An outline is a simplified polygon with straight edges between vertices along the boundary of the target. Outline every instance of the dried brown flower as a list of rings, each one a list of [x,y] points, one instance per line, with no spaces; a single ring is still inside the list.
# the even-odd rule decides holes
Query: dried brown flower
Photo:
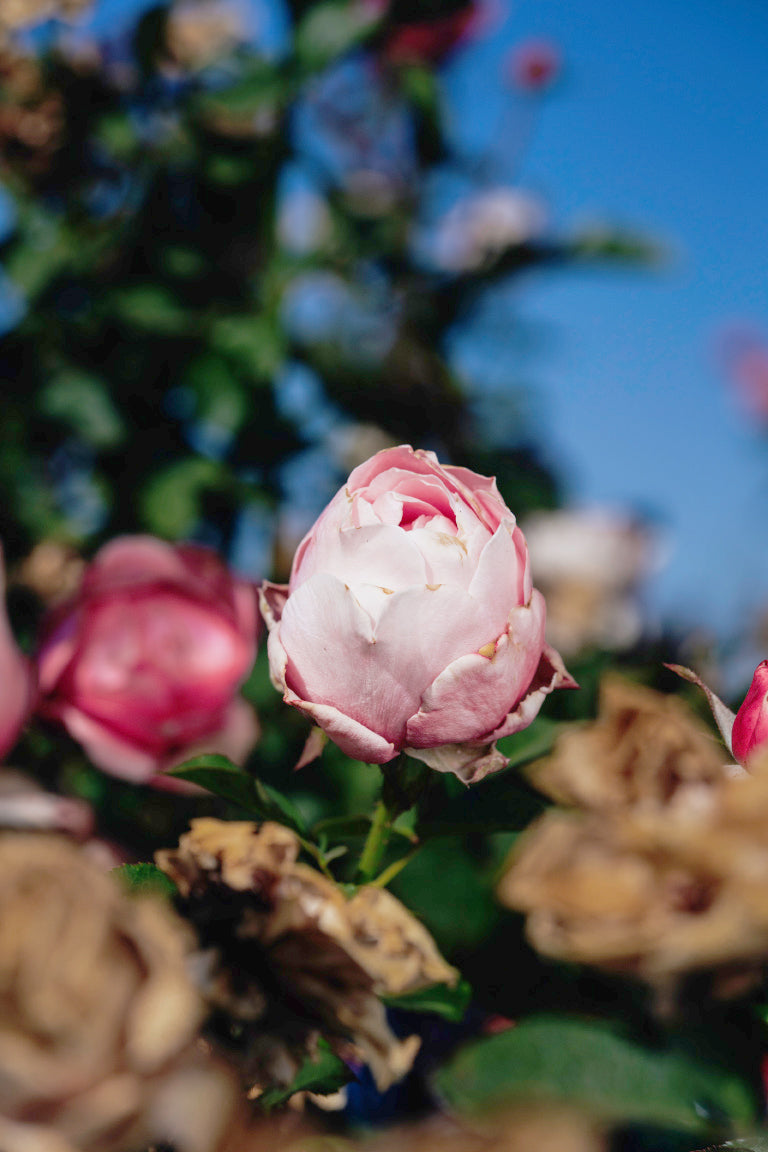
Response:
[[[593,723],[571,726],[558,738],[552,755],[534,764],[529,772],[535,785],[559,803],[602,811],[638,806],[648,808],[692,802],[693,793],[725,779],[727,753],[680,699],[654,691],[611,674],[601,681],[599,718]]]
[[[395,1129],[364,1145],[371,1152],[550,1152],[606,1152],[606,1145],[596,1124],[577,1111],[554,1105],[546,1108],[538,1106],[523,1106],[485,1121],[480,1129],[470,1129],[440,1117],[406,1128]]]
[[[203,1063],[193,1044],[204,1007],[186,972],[188,932],[167,906],[149,897],[133,898],[68,841],[48,836],[7,834],[0,837],[0,1148],[9,1152],[128,1152],[152,1140],[173,1140],[182,1152],[209,1152],[220,1135],[221,1120],[231,1105],[231,1087],[226,1076]]]
[[[310,867],[296,862],[301,848],[296,835],[280,825],[198,819],[175,850],[158,853],[157,863],[179,886],[186,913],[198,929],[207,964],[201,971],[206,998],[247,1029],[246,1073],[252,1085],[289,1084],[321,1034],[330,1039],[342,1054],[368,1063],[381,1090],[408,1073],[420,1042],[416,1036],[399,1041],[389,1028],[380,996],[411,991],[439,982],[454,984],[458,975],[440,956],[430,935],[390,893],[374,887],[362,887],[348,900],[335,884]]]
[[[552,958],[591,964],[610,971],[635,975],[651,983],[666,1000],[687,972],[702,971],[713,973],[715,994],[728,995],[743,990],[768,959],[768,764],[764,760],[751,775],[722,780],[688,804],[617,812],[609,818],[600,813],[549,811],[524,836],[498,889],[501,902],[528,914],[527,933],[535,948]]]
[[[540,1106],[520,1106],[511,1111],[485,1119],[482,1125],[459,1123],[442,1113],[420,1123],[387,1130],[361,1141],[336,1137],[323,1139],[294,1117],[261,1123],[238,1132],[220,1152],[319,1152],[327,1148],[329,1152],[606,1152],[606,1145],[599,1126],[578,1111],[556,1105]]]
[[[234,49],[246,37],[245,21],[247,12],[234,0],[179,0],[170,10],[167,23],[166,46],[173,62],[185,69],[197,69],[205,66]]]
[[[85,562],[73,548],[56,540],[43,540],[34,546],[30,553],[17,567],[11,575],[11,583],[24,586],[30,589],[48,606],[53,606],[69,598],[79,587],[85,567]]]
[[[48,86],[38,63],[33,59],[3,45],[3,37],[5,14],[4,9],[0,18],[0,153],[5,164],[17,168],[33,179],[46,174],[63,143],[65,131],[63,99],[60,92]]]

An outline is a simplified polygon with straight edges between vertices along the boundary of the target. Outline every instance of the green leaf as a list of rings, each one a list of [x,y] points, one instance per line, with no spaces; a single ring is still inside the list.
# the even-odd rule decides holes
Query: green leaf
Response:
[[[335,59],[365,40],[382,20],[374,6],[368,7],[351,0],[326,0],[311,7],[299,24],[296,32],[295,45],[296,54],[302,66],[309,70],[317,70],[325,67]]]
[[[229,481],[229,473],[217,461],[199,457],[192,457],[175,462],[153,475],[140,494],[141,507],[144,520],[147,526],[153,533],[168,539],[178,540],[191,536],[201,516],[201,502],[205,492],[224,488]]]
[[[275,375],[285,355],[284,334],[277,323],[265,315],[252,315],[244,316],[232,315],[219,318],[211,325],[210,344],[214,350],[231,358],[238,366],[252,377],[270,379]]]
[[[264,1110],[269,1111],[283,1104],[290,1096],[299,1091],[309,1091],[323,1096],[336,1092],[354,1077],[346,1065],[331,1049],[327,1042],[322,1038],[318,1041],[317,1050],[313,1058],[308,1057],[300,1068],[291,1084],[285,1088],[274,1088],[266,1090],[259,1098],[259,1104]]]
[[[436,940],[441,952],[448,955],[458,949],[465,951],[479,946],[491,933],[501,914],[486,873],[471,846],[455,839],[440,838],[424,845],[391,884],[390,889],[425,925]]]
[[[187,331],[190,321],[189,314],[172,293],[160,285],[148,283],[121,287],[110,296],[108,303],[111,312],[129,327],[139,329],[144,332],[166,335],[174,335]]]
[[[40,399],[40,409],[46,416],[70,425],[78,435],[96,448],[110,448],[118,444],[124,439],[126,429],[103,381],[97,377],[76,368],[70,368],[58,373],[44,386]]]
[[[166,897],[173,896],[176,892],[176,885],[154,864],[150,862],[120,865],[111,871],[133,894],[156,894]]]
[[[435,1074],[436,1089],[453,1110],[474,1113],[507,1106],[519,1099],[538,1099],[569,1103],[609,1122],[646,1124],[686,1131],[705,1132],[726,1119],[741,1127],[755,1120],[756,1104],[752,1090],[726,1061],[709,1060],[679,1043],[656,1047],[643,1046],[603,1022],[561,1017],[538,1016],[523,1020],[513,1029],[468,1045]]]
[[[323,819],[315,824],[312,829],[312,835],[318,838],[323,837],[330,843],[346,842],[352,839],[364,839],[370,830],[371,822],[371,816],[361,814],[344,817],[336,817]],[[393,825],[390,829],[390,836],[398,836],[412,844],[416,838],[413,834],[406,829]]]
[[[264,784],[231,762],[225,755],[205,754],[189,760],[171,770],[168,774],[191,782],[230,802],[260,820],[274,820],[291,828],[300,835],[304,835],[306,831],[305,823],[298,809],[289,798],[270,786]]]
[[[381,998],[387,1007],[416,1012],[433,1014],[458,1024],[464,1017],[472,997],[472,989],[468,982],[462,979],[454,988],[439,983],[413,993]]]

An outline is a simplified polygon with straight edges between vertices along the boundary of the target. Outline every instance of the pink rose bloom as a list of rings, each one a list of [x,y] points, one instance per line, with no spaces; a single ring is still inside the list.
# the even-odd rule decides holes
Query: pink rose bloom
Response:
[[[2,686],[2,695],[0,699],[0,761],[15,743],[32,710],[35,693],[35,678],[31,664],[20,651],[13,636],[5,607],[5,578],[2,555],[0,550],[0,682]]]
[[[756,749],[768,744],[768,660],[764,660],[757,667],[749,690],[735,717],[732,732],[732,749],[734,756],[739,763],[745,764]]]
[[[255,659],[258,618],[254,585],[234,577],[212,551],[192,545],[172,545],[145,535],[117,539],[102,548],[85,572],[80,589],[71,600],[55,609],[45,622],[43,642],[37,658],[42,714],[61,721],[97,766],[114,775],[140,782],[164,783],[155,774],[190,756],[209,749],[242,761],[254,743],[258,732],[254,712],[236,693]]]
[[[269,655],[272,678],[287,702],[302,710],[351,757],[383,764],[402,751],[470,783],[508,764],[494,742],[528,726],[553,688],[575,686],[557,653],[544,642],[545,608],[543,597],[532,587],[526,542],[493,481],[460,467],[442,467],[433,453],[402,446],[382,451],[355,469],[299,546],[288,586],[262,585],[262,611],[270,630]]]

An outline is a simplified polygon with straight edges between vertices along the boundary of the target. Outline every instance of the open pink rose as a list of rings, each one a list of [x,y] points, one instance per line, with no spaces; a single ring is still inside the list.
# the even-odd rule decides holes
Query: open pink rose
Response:
[[[30,662],[20,651],[15,641],[5,607],[5,578],[2,555],[0,550],[0,684],[2,688],[0,695],[0,762],[15,743],[33,707],[35,691],[35,678]]]
[[[200,751],[213,750],[241,760],[257,739],[255,713],[236,693],[255,658],[258,615],[254,585],[234,577],[212,551],[192,545],[172,545],[149,536],[119,538],[102,548],[87,569],[77,595],[49,615],[37,660],[41,693],[40,712],[63,723],[97,766],[115,775],[141,782],[154,781],[155,774]]]
[[[506,765],[507,760],[495,747],[496,740],[525,728],[536,716],[545,696],[557,687],[575,687],[558,654],[544,642],[545,604],[532,585],[525,539],[492,480],[458,467],[442,467],[433,453],[402,446],[381,451],[353,471],[296,551],[289,586],[262,585],[262,612],[270,629],[269,654],[272,678],[287,702],[302,710],[349,755],[368,762],[385,763],[403,749],[439,771],[452,772],[469,783]]]

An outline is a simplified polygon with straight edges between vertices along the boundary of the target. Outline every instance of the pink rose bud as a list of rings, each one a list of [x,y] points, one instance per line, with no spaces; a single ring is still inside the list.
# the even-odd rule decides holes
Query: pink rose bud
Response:
[[[258,619],[255,586],[232,575],[212,551],[192,545],[172,545],[145,535],[117,539],[103,547],[86,570],[80,587],[72,599],[52,611],[44,625],[43,642],[37,658],[42,713],[61,722],[82,745],[94,764],[114,775],[140,782],[164,783],[155,774],[198,752],[212,750],[242,761],[258,734],[254,712],[236,693],[255,659]]]
[[[1,550],[0,553],[0,681],[2,688],[0,699],[0,761],[15,743],[33,707],[35,691],[35,679],[31,664],[21,652],[15,641],[5,607],[5,576]]]
[[[552,689],[575,686],[557,652],[544,643],[545,607],[541,594],[533,589],[525,540],[493,481],[460,467],[442,466],[433,453],[402,446],[381,451],[355,469],[298,547],[288,586],[262,585],[262,611],[270,630],[268,649],[272,679],[287,701],[305,713],[351,757],[384,764],[404,750],[439,771],[452,772],[469,783],[508,764],[495,747],[495,741],[529,726]]]
[[[758,666],[754,674],[750,688],[743,702],[737,712],[732,731],[732,748],[734,756],[739,763],[744,764],[748,761],[756,749],[768,743],[768,660],[764,660]]]

